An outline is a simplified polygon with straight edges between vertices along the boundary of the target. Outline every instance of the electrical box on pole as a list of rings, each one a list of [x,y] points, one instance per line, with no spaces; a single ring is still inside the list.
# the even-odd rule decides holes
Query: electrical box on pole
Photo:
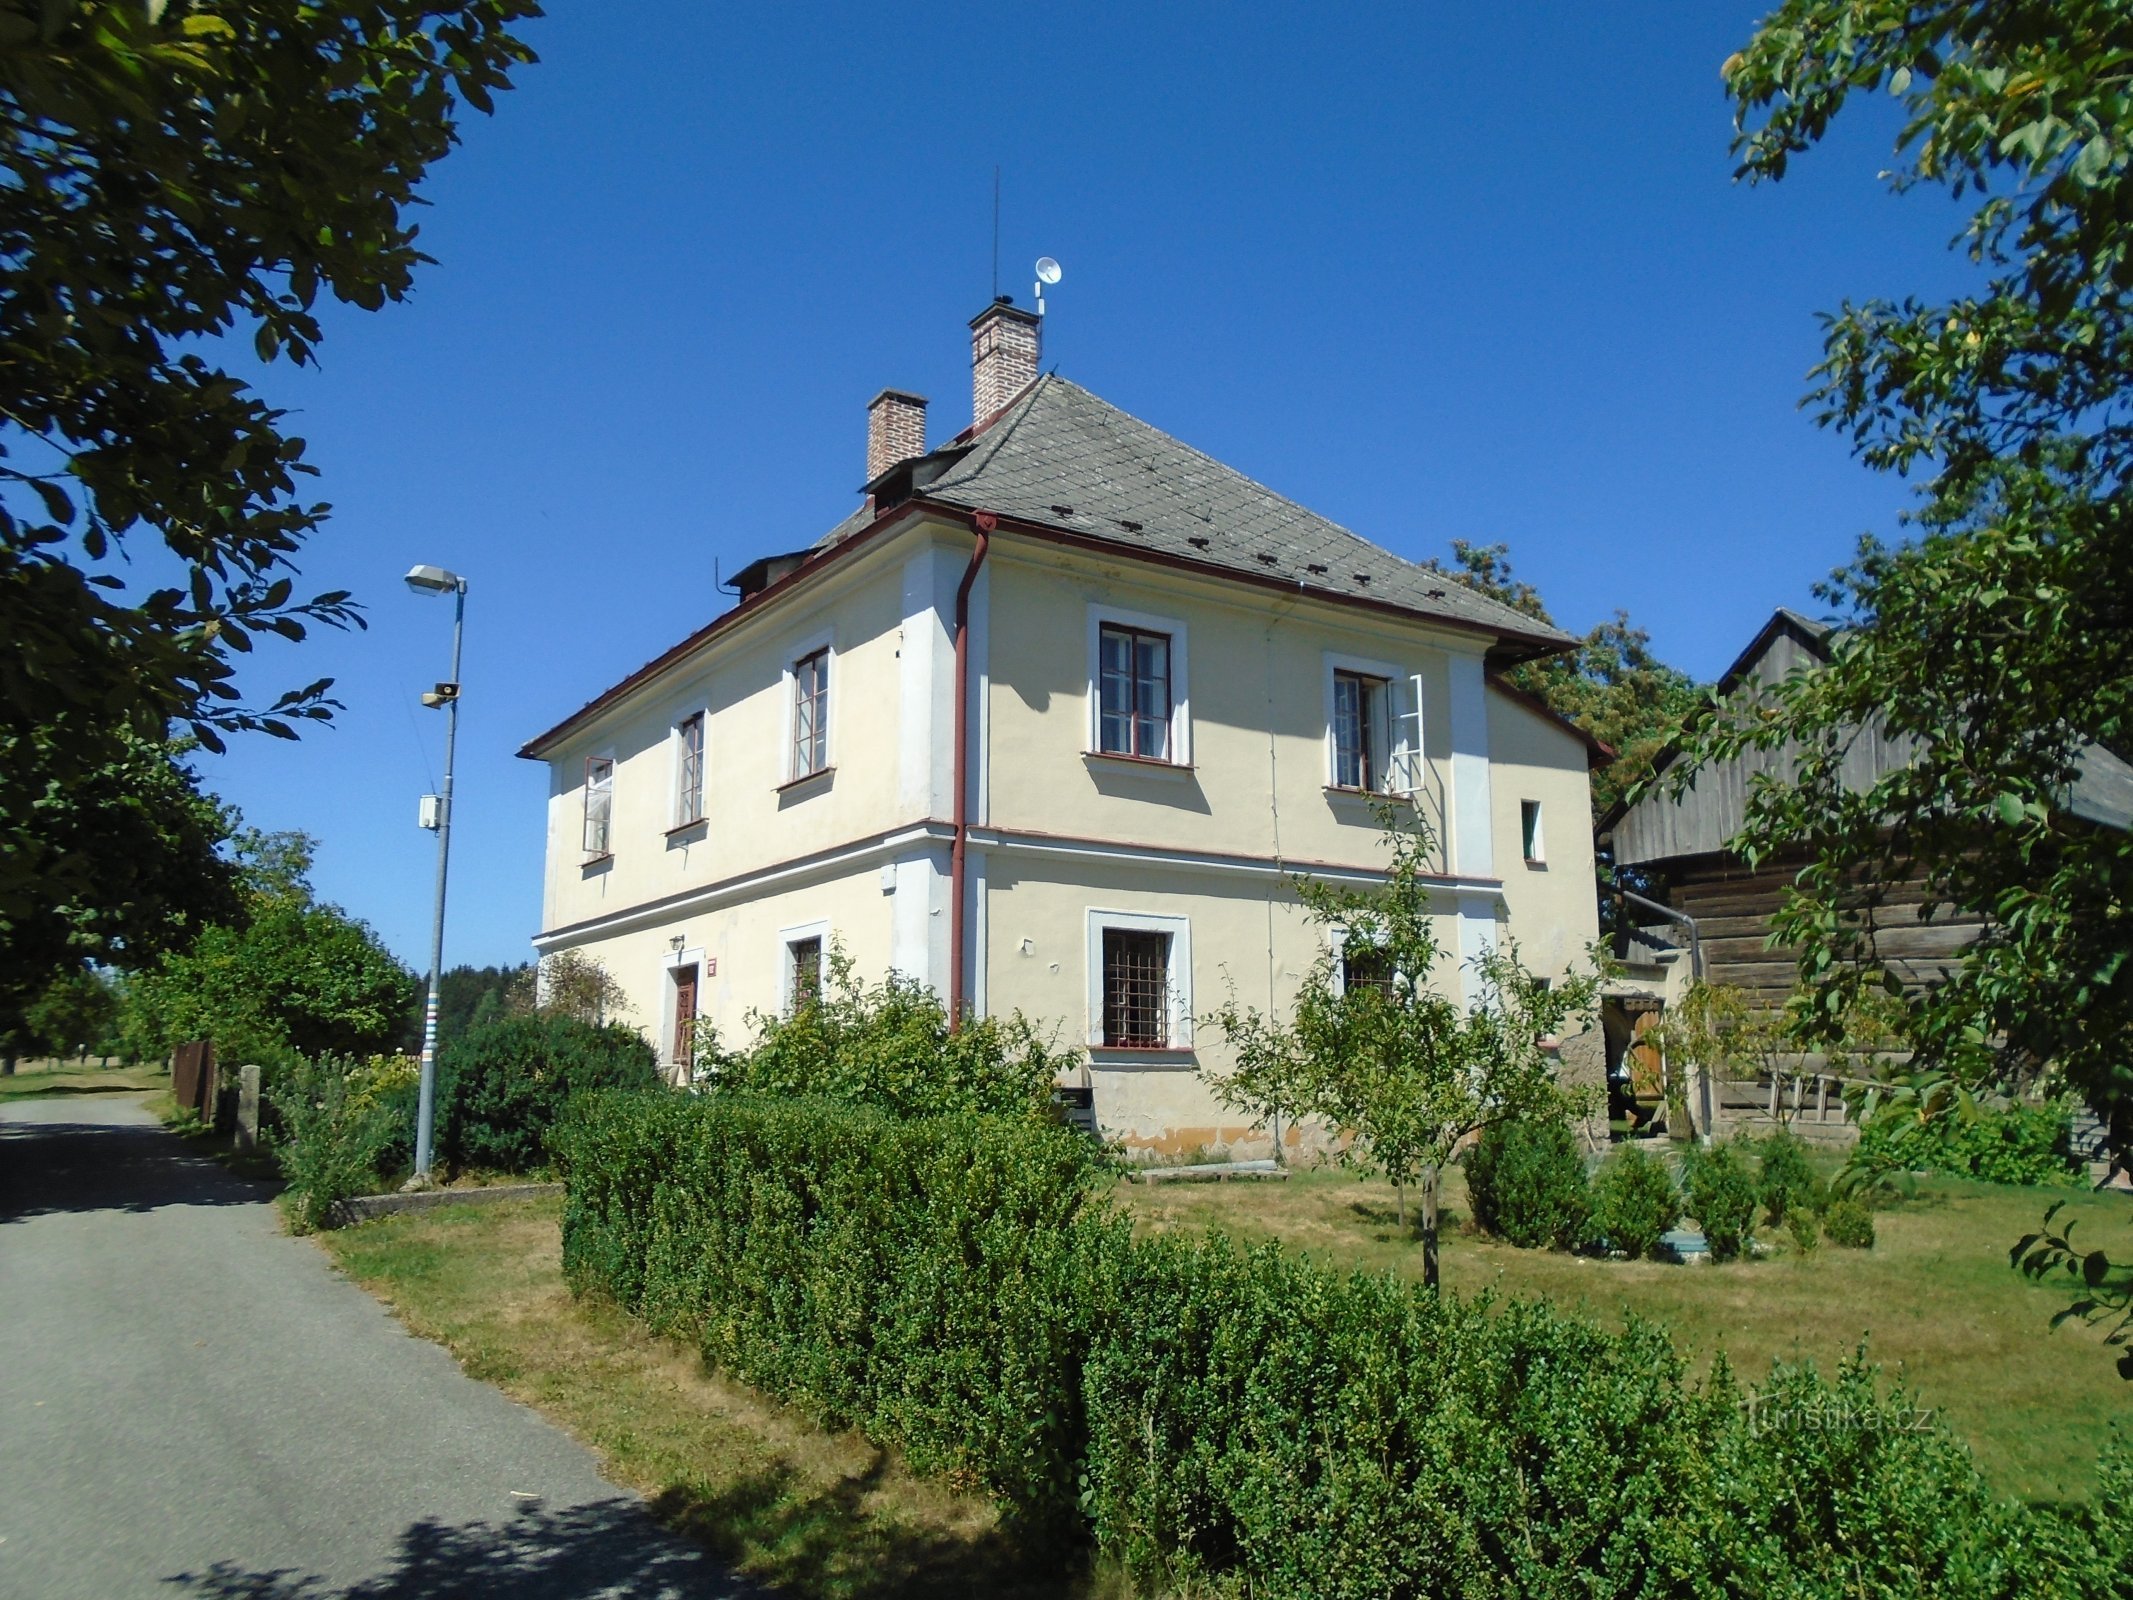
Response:
[[[426,794],[420,797],[418,816],[420,828],[434,832],[441,828],[443,817],[443,797],[437,794]]]

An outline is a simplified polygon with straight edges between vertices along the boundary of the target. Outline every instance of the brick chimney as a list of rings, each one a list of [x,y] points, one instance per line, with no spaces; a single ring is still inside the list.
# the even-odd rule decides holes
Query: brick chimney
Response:
[[[1037,377],[1041,320],[1036,314],[1016,308],[1009,297],[1000,296],[973,321],[973,425],[981,428],[1009,404]]]
[[[866,481],[870,483],[899,463],[925,454],[926,398],[903,391],[884,389],[868,405]]]

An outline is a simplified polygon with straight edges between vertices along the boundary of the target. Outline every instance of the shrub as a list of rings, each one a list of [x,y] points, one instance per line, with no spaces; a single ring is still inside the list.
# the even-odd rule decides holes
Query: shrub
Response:
[[[1574,1248],[1583,1239],[1592,1200],[1575,1133],[1566,1118],[1514,1119],[1492,1125],[1466,1155],[1464,1163],[1469,1199],[1476,1222],[1486,1231],[1524,1247]]]
[[[1757,1186],[1742,1144],[1736,1140],[1704,1149],[1691,1149],[1685,1160],[1685,1198],[1688,1211],[1696,1219],[1716,1261],[1735,1260],[1752,1248],[1757,1204]]]
[[[471,1030],[441,1048],[437,1073],[437,1152],[446,1166],[524,1173],[546,1161],[548,1136],[573,1096],[601,1088],[652,1089],[660,1083],[654,1050],[635,1031],[619,1025],[594,1025],[559,1013],[504,1017]]]
[[[1664,1165],[1648,1157],[1636,1143],[1627,1143],[1602,1166],[1593,1182],[1592,1231],[1599,1241],[1635,1259],[1655,1254],[1662,1236],[1677,1225],[1681,1215],[1680,1198]]]
[[[1785,1224],[1797,1249],[1803,1254],[1813,1252],[1818,1246],[1820,1241],[1821,1219],[1817,1214],[1802,1207],[1793,1207],[1786,1212]]]
[[[1757,1198],[1763,1208],[1766,1221],[1773,1226],[1785,1225],[1794,1211],[1818,1214],[1828,1202],[1827,1186],[1811,1164],[1805,1143],[1787,1130],[1780,1130],[1759,1141],[1755,1148],[1758,1159]]]
[[[1833,1201],[1823,1215],[1823,1228],[1831,1242],[1841,1247],[1864,1249],[1873,1247],[1876,1241],[1875,1228],[1871,1213],[1863,1203],[1855,1198],[1846,1197]]]
[[[1779,1367],[1762,1391],[1743,1391],[1721,1360],[1700,1384],[1661,1328],[1634,1322],[1618,1335],[1539,1304],[1460,1300],[1387,1275],[1341,1275],[1267,1245],[1243,1250],[1217,1235],[1138,1238],[1090,1192],[1095,1164],[1084,1140],[1027,1116],[903,1120],[830,1102],[607,1095],[578,1102],[558,1143],[566,1158],[565,1265],[575,1289],[611,1294],[654,1326],[691,1337],[735,1375],[905,1450],[915,1466],[984,1483],[1029,1532],[1092,1538],[1144,1590],[1288,1597],[1755,1595],[2032,1600],[2119,1591],[2118,1560],[2133,1544],[2128,1463],[2109,1458],[2094,1509],[2064,1514],[1993,1503],[1966,1451],[1853,1359],[1828,1381],[1806,1367]]]
[[[1034,1529],[1058,1529],[1072,1519],[1073,1467],[1081,1413],[1074,1357],[1086,1329],[1086,1304],[1076,1287],[1099,1276],[1077,1262],[1124,1236],[1120,1224],[1076,1227],[1099,1167],[1097,1152],[1080,1134],[1024,1115],[900,1121],[875,1110],[817,1100],[607,1095],[587,1101],[558,1138],[568,1176],[563,1266],[574,1289],[604,1291],[659,1330],[696,1339],[709,1361],[839,1427],[857,1427],[904,1450],[920,1470],[975,1478]]]
[[[413,1082],[414,1064],[410,1058],[386,1056],[362,1061],[334,1056],[287,1061],[265,1091],[274,1114],[270,1146],[287,1184],[283,1198],[293,1229],[306,1233],[322,1225],[337,1200],[378,1191],[386,1175],[396,1170],[411,1134],[412,1103],[402,1091]]]
[[[956,1113],[1015,1114],[1046,1106],[1064,1060],[1019,1012],[1004,1018],[972,1018],[951,1033],[944,1005],[928,987],[895,972],[871,987],[860,984],[850,959],[833,947],[821,998],[782,1017],[751,1014],[757,1042],[747,1051],[725,1054],[707,1029],[698,1061],[698,1080],[721,1092],[774,1097],[817,1097],[870,1106],[902,1118]]]
[[[1867,1169],[1933,1172],[2007,1184],[2042,1187],[2078,1187],[2086,1181],[2084,1171],[2071,1152],[2071,1108],[2065,1100],[2037,1103],[2013,1102],[2002,1108],[1977,1107],[1973,1117],[1949,1107],[1925,1118],[1906,1107],[1893,1107],[1862,1127],[1854,1163]]]

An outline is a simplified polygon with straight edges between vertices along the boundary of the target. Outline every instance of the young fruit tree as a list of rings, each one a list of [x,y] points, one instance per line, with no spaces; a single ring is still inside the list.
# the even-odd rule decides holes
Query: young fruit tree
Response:
[[[1548,1041],[1591,1009],[1598,981],[1591,973],[1550,980],[1528,972],[1507,940],[1474,959],[1471,1004],[1441,991],[1431,980],[1456,970],[1435,929],[1442,911],[1427,880],[1434,837],[1418,816],[1381,811],[1391,863],[1384,886],[1368,893],[1299,876],[1295,886],[1312,922],[1333,936],[1303,982],[1291,1019],[1285,1024],[1231,1000],[1206,1019],[1236,1049],[1237,1070],[1215,1086],[1225,1102],[1265,1120],[1315,1121],[1347,1134],[1339,1159],[1383,1173],[1395,1187],[1401,1228],[1407,1227],[1406,1192],[1420,1190],[1425,1283],[1439,1283],[1438,1229],[1442,1172],[1466,1140],[1498,1122],[1579,1110],[1578,1096],[1559,1083]]]

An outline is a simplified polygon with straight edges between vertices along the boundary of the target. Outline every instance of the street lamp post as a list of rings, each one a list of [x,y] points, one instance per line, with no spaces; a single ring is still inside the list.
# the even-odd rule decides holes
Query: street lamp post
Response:
[[[457,711],[460,691],[461,649],[467,580],[433,565],[416,565],[406,576],[407,585],[418,594],[453,594],[455,601],[451,670],[449,679],[421,697],[425,706],[445,709],[447,725],[442,787],[435,823],[438,839],[432,943],[423,1031],[413,1185],[426,1186],[431,1173],[435,1106],[435,1063],[450,834],[452,818]]]

